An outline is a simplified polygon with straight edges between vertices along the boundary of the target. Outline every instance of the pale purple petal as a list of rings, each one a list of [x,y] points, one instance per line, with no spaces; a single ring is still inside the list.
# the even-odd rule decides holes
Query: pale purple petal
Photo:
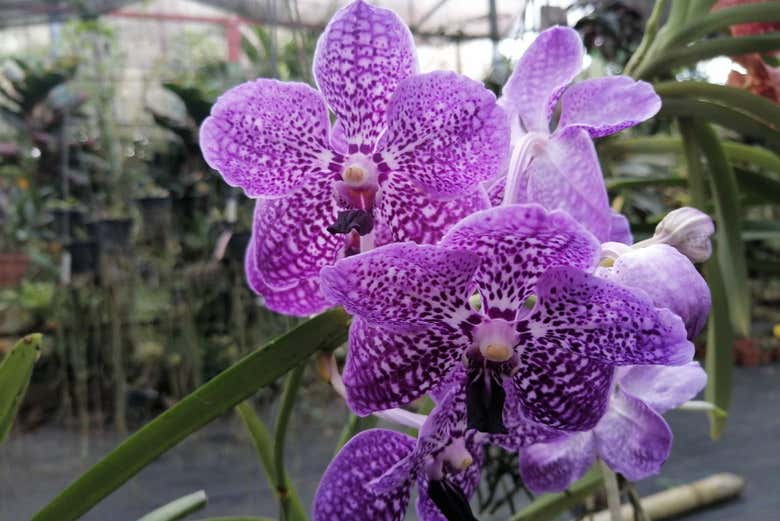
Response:
[[[594,430],[597,450],[600,456],[611,469],[622,474],[630,481],[636,481],[658,473],[670,452],[672,440],[672,433],[664,419],[656,412],[637,398],[625,392],[618,391],[613,397],[607,412]]]
[[[315,80],[327,102],[339,120],[348,143],[353,148],[350,152],[370,153],[386,124],[387,109],[389,101],[403,79],[415,74],[417,66],[413,37],[404,22],[391,10],[372,6],[362,0],[358,0],[339,10],[333,17],[319,39],[315,53],[313,67]]]
[[[455,316],[468,309],[467,299],[470,284],[480,258],[471,252],[453,250],[431,245],[419,245],[409,242],[386,245],[371,251],[342,259],[333,266],[323,268],[320,274],[325,296],[333,303],[343,305],[348,312],[359,316],[374,324],[404,329],[450,321],[454,326],[461,320]]]
[[[581,269],[590,269],[597,263],[600,249],[598,241],[564,212],[548,212],[539,205],[510,205],[493,208],[473,214],[460,222],[447,233],[440,244],[445,247],[475,252],[482,260],[474,278],[483,297],[483,305],[490,316],[511,320],[532,292],[538,278],[546,269],[556,266],[571,266]]]
[[[236,86],[221,95],[211,109],[211,114],[203,123],[200,130],[200,146],[206,162],[223,176],[225,182],[232,186],[241,187],[249,197],[275,197],[284,196],[308,182],[314,176],[326,169],[334,154],[329,151],[328,116],[325,104],[319,93],[307,85],[300,83],[286,83],[268,79],[260,79]]]
[[[641,400],[660,414],[675,408],[692,399],[705,387],[707,380],[707,375],[698,362],[691,362],[683,366],[636,366],[629,368],[619,376],[618,381],[621,388]]]
[[[344,236],[330,234],[325,228],[336,221],[339,209],[332,194],[331,181],[324,176],[311,181],[289,196],[281,199],[260,199],[256,204],[253,228],[253,239],[255,243],[256,267],[265,284],[275,290],[287,289],[296,285],[300,280],[316,278],[321,268],[333,264],[342,254],[345,242]]]
[[[342,154],[347,154],[349,146],[348,140],[340,120],[336,120],[332,126],[331,130],[330,141],[332,149]]]
[[[407,332],[395,332],[379,326],[371,326],[358,315],[353,320],[350,330],[349,341],[350,346],[343,377],[347,393],[347,403],[353,411],[362,415],[408,404],[428,392],[452,370],[470,344],[470,339],[459,330],[445,324],[437,324]]]
[[[613,211],[611,218],[611,223],[608,241],[615,242],[630,245],[634,242],[628,219],[622,214]]]
[[[544,349],[565,348],[602,362],[617,365],[657,364],[680,365],[690,362],[693,355],[693,344],[688,341],[683,321],[668,309],[657,309],[644,291],[618,285],[574,269],[562,267],[550,269],[540,278],[536,288],[537,304],[527,317],[518,323],[521,345],[534,344]]]
[[[465,217],[490,206],[487,196],[481,187],[460,198],[443,201],[429,198],[423,191],[403,176],[396,174],[391,174],[386,182],[382,184],[381,193],[376,210],[377,219],[387,226],[391,234],[390,238],[392,242],[412,241],[417,243],[436,244],[450,227]]]
[[[611,268],[601,268],[597,271],[599,276],[621,285],[642,289],[649,295],[656,307],[667,308],[684,320],[689,339],[695,338],[702,330],[706,322],[711,302],[709,287],[706,282],[689,259],[673,247],[662,244],[657,244],[646,247],[631,250],[619,256]]]
[[[524,130],[547,133],[549,129],[549,118],[556,101],[562,90],[581,70],[584,50],[580,37],[575,30],[564,27],[553,27],[541,33],[523,55],[503,89],[501,102],[511,117],[519,119],[519,123]]]
[[[589,431],[574,434],[553,442],[533,445],[521,451],[519,456],[520,466],[520,472],[524,485],[531,491],[538,494],[553,492],[561,492],[583,476],[596,461],[596,447],[593,433]]]
[[[479,82],[452,72],[437,71],[408,78],[401,83],[389,106],[387,131],[380,140],[375,157],[380,169],[400,173],[426,191],[430,196],[444,199],[460,196],[476,188],[478,184],[499,175],[505,166],[508,153],[510,136],[506,116],[496,104],[495,96]]]
[[[593,428],[606,409],[613,379],[614,368],[600,362],[550,344],[538,346],[521,337],[516,373],[504,385],[506,396],[503,419],[510,432],[515,425],[526,423],[529,419],[550,427],[571,431],[581,431]]]
[[[276,290],[270,288],[263,282],[256,265],[253,240],[249,242],[245,258],[245,271],[248,284],[253,291],[263,297],[263,305],[273,311],[289,315],[305,317],[324,311],[329,305],[321,291],[318,278],[300,280],[296,285],[286,289]]]
[[[641,81],[637,81],[627,76],[612,76],[585,80],[574,84],[565,90],[561,98],[561,114],[558,125],[558,129],[574,126],[585,129],[593,138],[609,135],[642,122],[654,116],[661,109],[661,101],[651,84]]]
[[[486,183],[487,187],[487,193],[492,206],[498,206],[503,203],[505,188],[507,179],[505,175],[493,181]],[[527,202],[523,199],[522,201],[515,201],[519,203]],[[525,194],[525,190],[523,190],[523,194]]]
[[[313,521],[365,521],[369,519],[373,521],[400,521],[404,519],[412,485],[411,475],[405,483],[393,490],[379,495],[372,492],[367,483],[381,475],[390,467],[407,456],[414,449],[415,441],[410,436],[393,431],[382,429],[373,429],[362,432],[350,440],[341,450],[330,464],[322,477],[315,496],[313,508]]]
[[[536,152],[525,173],[527,180],[526,200],[540,204],[550,210],[560,209],[565,211],[586,227],[602,242],[609,240],[612,221],[612,213],[609,203],[601,169],[592,140],[585,131],[577,128],[570,128],[555,134]]]

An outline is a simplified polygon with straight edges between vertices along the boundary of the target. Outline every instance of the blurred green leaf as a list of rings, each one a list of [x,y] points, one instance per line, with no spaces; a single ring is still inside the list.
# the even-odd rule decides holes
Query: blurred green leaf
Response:
[[[714,32],[727,30],[731,25],[745,23],[775,22],[780,20],[780,10],[775,2],[770,1],[734,6],[707,13],[703,16],[695,18],[689,18],[690,22],[685,25],[666,41],[665,46],[670,47],[680,44],[685,44]]]
[[[183,518],[191,513],[201,509],[207,504],[207,497],[204,491],[203,490],[184,496],[165,505],[141,517],[138,521],[175,521]]]
[[[16,343],[0,364],[0,444],[4,441],[10,431],[30,380],[35,362],[38,356],[43,335],[37,334],[31,334]]]
[[[135,433],[86,472],[34,516],[33,521],[74,521],[119,487],[152,461],[190,435],[298,365],[318,350],[333,350],[346,340],[349,320],[343,309],[337,308],[325,312],[307,321],[247,356],[199,388]]]
[[[731,400],[733,357],[734,333],[729,315],[730,304],[727,289],[724,283],[723,274],[728,272],[731,267],[721,264],[723,257],[717,254],[721,246],[715,245],[714,254],[705,267],[705,272],[712,298],[712,304],[707,331],[707,348],[705,366],[708,377],[707,386],[705,390],[705,399],[723,411],[728,411]],[[710,411],[710,434],[713,439],[719,439],[726,425],[727,416]]]
[[[582,503],[586,497],[596,492],[602,485],[603,481],[601,473],[596,464],[583,478],[572,484],[564,493],[546,494],[535,500],[525,509],[511,517],[508,521],[552,521],[565,512]]]

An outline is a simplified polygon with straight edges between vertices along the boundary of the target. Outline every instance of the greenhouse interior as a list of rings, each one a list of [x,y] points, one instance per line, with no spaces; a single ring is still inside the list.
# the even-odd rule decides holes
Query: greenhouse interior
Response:
[[[0,0],[0,521],[567,521],[767,521],[780,518],[780,3],[775,0]]]

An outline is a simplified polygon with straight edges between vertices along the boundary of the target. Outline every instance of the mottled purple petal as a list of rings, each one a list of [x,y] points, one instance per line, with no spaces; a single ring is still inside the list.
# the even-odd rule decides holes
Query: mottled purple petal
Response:
[[[605,363],[620,365],[655,364],[681,365],[692,361],[693,345],[688,341],[683,321],[668,309],[657,309],[644,291],[621,286],[571,268],[552,268],[540,278],[536,288],[537,304],[528,316],[518,323],[521,344],[533,343],[545,349],[561,347]]]
[[[336,120],[331,129],[330,141],[332,149],[342,154],[347,154],[349,146],[348,140],[340,120]]]
[[[601,268],[597,271],[599,276],[611,281],[625,286],[639,288],[645,291],[653,301],[655,306],[667,308],[684,320],[689,339],[695,338],[702,330],[706,322],[711,302],[709,287],[690,260],[674,248],[663,244],[658,244],[631,250],[619,256],[611,268]]]
[[[371,152],[378,137],[386,125],[386,117],[388,104],[400,81],[414,74],[417,66],[413,37],[404,22],[391,10],[372,6],[363,1],[358,0],[338,11],[333,17],[319,39],[315,53],[313,69],[317,84],[331,108],[338,118],[348,142],[356,151]]]
[[[381,169],[400,173],[426,191],[430,196],[444,199],[460,196],[476,188],[478,184],[501,174],[507,158],[510,137],[506,116],[496,104],[495,96],[480,83],[457,73],[438,71],[409,77],[401,83],[390,103],[388,114],[388,128],[378,144],[376,157]]]
[[[237,85],[220,96],[200,128],[200,145],[204,158],[210,166],[218,171],[229,185],[242,188],[249,197],[277,197],[286,195],[306,183],[313,176],[326,169],[333,155],[328,149],[329,140],[328,131],[329,126],[327,110],[323,100],[317,91],[302,83],[286,83],[268,79],[261,79]]]
[[[622,474],[630,481],[636,481],[658,473],[662,465],[669,455],[672,441],[672,433],[664,419],[647,405],[637,398],[627,393],[618,391],[612,398],[608,411],[594,430],[597,448],[599,455],[611,469]]]
[[[403,176],[396,174],[391,174],[386,182],[382,184],[381,194],[376,210],[377,218],[389,228],[392,242],[412,241],[417,243],[436,244],[450,227],[465,217],[477,211],[487,209],[490,205],[484,190],[480,187],[463,197],[444,201],[429,198],[424,192]]]
[[[448,479],[457,487],[461,490],[466,498],[470,498],[476,490],[479,484],[481,476],[481,469],[483,449],[479,446],[474,446],[470,452],[476,457],[474,462],[471,466]],[[418,480],[418,496],[416,504],[416,511],[420,521],[448,521],[439,509],[429,497],[428,489],[429,483],[424,477]]]
[[[327,226],[335,222],[339,209],[332,194],[331,181],[324,176],[311,181],[289,196],[281,199],[260,199],[256,205],[253,228],[253,239],[255,243],[256,265],[259,275],[270,288],[278,290],[294,287],[300,280],[318,277],[321,268],[335,262],[343,252],[345,242],[343,235],[333,235],[326,230]]]
[[[430,390],[450,372],[470,344],[470,340],[459,330],[445,324],[436,324],[409,332],[395,332],[379,326],[371,326],[359,316],[354,318],[350,328],[349,343],[350,347],[343,376],[348,404],[353,411],[362,415],[408,404]]]
[[[369,519],[373,521],[400,521],[404,519],[412,485],[411,476],[405,483],[393,490],[377,495],[367,486],[370,481],[380,476],[390,467],[411,453],[415,445],[414,439],[404,434],[384,429],[373,429],[362,432],[350,440],[341,450],[330,464],[322,477],[314,499],[313,512],[313,521],[365,521]]]
[[[606,409],[613,378],[614,371],[612,367],[565,349],[550,345],[537,346],[529,342],[524,345],[521,340],[517,372],[505,382],[506,398],[504,409],[504,422],[510,431],[517,425],[526,423],[528,419],[550,427],[572,431],[588,430],[595,426]]]
[[[471,252],[453,250],[431,245],[419,245],[409,242],[386,245],[371,251],[342,259],[333,266],[323,268],[320,274],[324,294],[333,303],[342,305],[352,314],[358,315],[371,323],[401,329],[450,321],[454,326],[460,322],[459,314],[466,310],[469,286],[480,258]]]
[[[585,51],[578,33],[572,29],[564,27],[553,27],[541,33],[523,55],[503,89],[501,102],[512,118],[520,118],[518,122],[526,131],[548,132],[550,115],[562,89],[582,70],[582,59]]]
[[[486,183],[487,187],[487,193],[492,206],[498,206],[503,203],[504,193],[506,185],[506,176],[503,176],[493,181]],[[515,201],[518,202],[527,202],[524,200],[522,201]]]
[[[561,114],[558,125],[559,130],[573,125],[584,129],[594,138],[609,135],[642,122],[652,117],[660,110],[661,101],[651,85],[643,81],[637,81],[627,76],[612,76],[585,80],[574,84],[565,90],[561,98]]]
[[[561,209],[568,213],[587,228],[603,243],[609,239],[612,220],[612,213],[609,203],[601,169],[592,140],[585,131],[577,128],[570,128],[555,134],[535,154],[525,173],[527,180],[526,200],[540,204],[550,210]]]
[[[250,242],[245,258],[245,271],[248,284],[253,291],[263,297],[263,305],[273,311],[289,315],[305,317],[324,311],[329,305],[321,291],[318,278],[300,280],[295,286],[280,290],[273,290],[264,283],[257,269],[255,258],[253,241]]]
[[[537,494],[553,492],[560,492],[568,488],[572,483],[581,478],[596,461],[596,447],[593,433],[589,432],[577,433],[553,442],[533,445],[520,452],[520,472],[523,482],[528,489]]]
[[[707,380],[707,375],[698,362],[691,362],[683,366],[636,366],[628,368],[619,375],[618,382],[621,388],[641,400],[660,414],[675,408],[692,399],[705,387]]]
[[[539,205],[510,205],[490,209],[470,215],[452,228],[441,241],[442,246],[477,253],[482,260],[474,278],[483,297],[483,305],[490,316],[511,320],[533,290],[538,277],[548,268],[556,266],[572,266],[582,269],[590,269],[598,262],[599,242],[564,212],[548,212]]]
[[[628,219],[622,214],[613,211],[611,218],[611,223],[608,241],[621,243],[624,244],[629,245],[633,244],[633,237]]]

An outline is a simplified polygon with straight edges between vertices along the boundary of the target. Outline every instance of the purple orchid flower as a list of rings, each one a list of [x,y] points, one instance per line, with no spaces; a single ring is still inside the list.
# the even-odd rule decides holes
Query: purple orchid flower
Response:
[[[503,89],[499,103],[509,115],[513,146],[508,177],[495,183],[490,189],[492,201],[511,203],[535,202],[549,209],[563,209],[584,225],[601,241],[631,242],[626,219],[611,211],[599,162],[592,139],[612,134],[646,120],[658,112],[662,103],[650,84],[624,76],[590,79],[568,85],[581,71],[585,51],[578,33],[567,27],[553,27],[541,33],[521,58]],[[560,116],[552,132],[552,115],[560,98],[561,105]]]
[[[543,441],[560,438],[561,433],[530,422],[513,435],[487,435],[468,428],[466,424],[466,409],[464,388],[452,387],[420,427],[417,441],[405,434],[385,429],[375,429],[362,432],[350,440],[335,457],[321,479],[314,501],[314,521],[358,521],[371,520],[392,521],[404,519],[412,486],[416,483],[419,493],[416,507],[419,519],[423,521],[475,521],[468,502],[479,483],[484,444],[497,443],[515,450]]]
[[[508,205],[480,211],[457,223],[437,246],[398,243],[344,259],[320,272],[325,295],[355,316],[350,329],[350,347],[344,373],[348,404],[359,415],[404,405],[441,385],[461,362],[468,366],[468,426],[486,432],[503,433],[529,420],[564,430],[591,429],[605,411],[615,365],[688,363],[694,353],[681,319],[666,309],[657,309],[643,291],[626,288],[591,275],[601,255],[598,240],[563,211],[548,212],[538,205]]]
[[[319,91],[304,84],[261,79],[233,87],[219,98],[201,127],[200,140],[205,159],[232,186],[241,187],[249,197],[257,198],[252,240],[246,262],[251,287],[266,298],[266,304],[279,312],[307,316],[328,307],[318,287],[318,271],[336,260],[378,244],[395,241],[434,242],[457,220],[490,204],[479,184],[496,176],[505,165],[509,141],[508,124],[492,93],[477,82],[449,71],[418,74],[413,35],[396,14],[357,0],[336,13],[319,39],[312,68]],[[332,129],[329,123],[328,107],[337,118]]]
[[[597,458],[601,458],[613,471],[621,473],[630,481],[636,481],[658,473],[670,452],[672,441],[672,432],[661,414],[680,405],[694,397],[706,384],[707,376],[698,363],[693,362],[677,367],[657,366],[638,366],[619,369],[614,390],[606,413],[592,430],[573,434],[564,438],[530,446],[520,452],[520,469],[524,484],[535,493],[561,491],[583,476]]]

